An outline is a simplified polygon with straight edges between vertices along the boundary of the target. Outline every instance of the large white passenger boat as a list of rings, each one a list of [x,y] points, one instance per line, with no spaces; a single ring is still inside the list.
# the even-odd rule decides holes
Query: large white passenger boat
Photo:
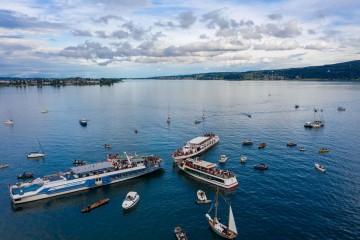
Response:
[[[179,161],[178,164],[179,168],[186,173],[196,178],[206,182],[223,188],[228,189],[234,188],[238,186],[238,183],[235,174],[229,171],[225,170],[217,169],[216,164],[202,160],[196,158],[196,159],[189,158],[189,159]]]
[[[212,147],[217,143],[220,141],[219,136],[212,133],[209,133],[195,138],[189,141],[183,146],[177,150],[172,154],[172,156],[175,162],[185,159],[198,156],[208,150]]]
[[[89,164],[82,166],[73,167],[67,172],[60,172],[56,174],[46,176],[37,178],[32,181],[24,183],[20,183],[10,186],[10,196],[15,204],[23,203],[53,197],[79,191],[111,184],[124,181],[153,172],[162,168],[161,164],[162,160],[158,157],[154,156],[129,156],[125,154],[126,158],[113,158],[106,161],[93,164]]]

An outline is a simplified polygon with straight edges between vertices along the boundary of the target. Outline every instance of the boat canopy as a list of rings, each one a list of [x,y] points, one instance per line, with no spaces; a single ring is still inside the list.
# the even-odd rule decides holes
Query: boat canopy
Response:
[[[195,144],[193,145],[199,144],[209,139],[209,137],[199,136],[201,137],[197,137],[189,141],[190,144]]]
[[[100,162],[98,163],[85,165],[81,166],[73,167],[71,169],[72,172],[76,174],[93,171],[97,171],[97,170],[109,168],[113,167],[112,162]]]
[[[212,168],[216,167],[217,165],[213,163],[202,160],[194,160],[196,161],[192,161],[194,165],[195,165],[205,168],[209,169]]]

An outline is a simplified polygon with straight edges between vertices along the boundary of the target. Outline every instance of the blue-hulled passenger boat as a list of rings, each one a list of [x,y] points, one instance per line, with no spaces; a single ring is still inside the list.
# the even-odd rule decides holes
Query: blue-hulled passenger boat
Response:
[[[162,160],[158,157],[152,155],[148,156],[142,156],[138,155],[132,156],[128,156],[125,152],[125,157],[108,159],[106,161],[80,166],[73,167],[68,171],[37,178],[32,181],[24,183],[20,183],[10,186],[9,190],[12,201],[16,204],[24,203],[66,194],[79,191],[111,184],[124,181],[144,175],[158,170],[162,168]]]

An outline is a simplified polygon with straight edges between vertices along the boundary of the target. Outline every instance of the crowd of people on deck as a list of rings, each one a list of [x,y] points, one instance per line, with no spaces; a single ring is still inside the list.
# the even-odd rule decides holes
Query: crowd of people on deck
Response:
[[[231,172],[227,170],[223,170],[215,168],[216,167],[208,168],[202,167],[198,165],[193,163],[193,161],[187,160],[183,160],[182,164],[184,164],[189,167],[195,169],[199,170],[203,172],[211,174],[215,176],[221,177],[227,179],[235,176],[234,173]]]
[[[173,153],[173,157],[181,156],[189,154],[191,154],[195,153],[199,151],[203,148],[207,146],[207,145],[212,143],[212,142],[210,143],[209,140],[214,137],[215,137],[215,134],[213,133],[207,133],[202,136],[204,137],[209,137],[209,139],[205,141],[208,144],[190,144],[190,142],[186,143],[185,146],[182,147],[178,149]]]

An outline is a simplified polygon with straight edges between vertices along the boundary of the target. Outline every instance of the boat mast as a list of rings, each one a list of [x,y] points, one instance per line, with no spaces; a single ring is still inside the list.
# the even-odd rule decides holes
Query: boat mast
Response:
[[[217,222],[218,221],[217,217],[218,205],[218,194],[219,188],[217,187],[216,197],[215,210],[215,215],[214,220],[215,218]],[[213,223],[214,225],[214,221],[213,219]]]

